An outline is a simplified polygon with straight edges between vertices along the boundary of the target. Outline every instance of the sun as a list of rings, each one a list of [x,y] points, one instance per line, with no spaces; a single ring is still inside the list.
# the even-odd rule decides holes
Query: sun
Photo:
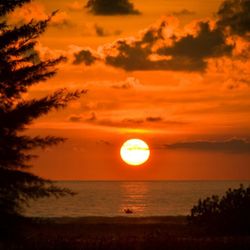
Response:
[[[149,147],[143,140],[137,139],[129,139],[131,140],[127,140],[122,146],[120,150],[120,154],[123,161],[128,164],[130,165],[134,165],[135,166],[140,165],[144,163],[148,160],[150,155],[150,151]]]

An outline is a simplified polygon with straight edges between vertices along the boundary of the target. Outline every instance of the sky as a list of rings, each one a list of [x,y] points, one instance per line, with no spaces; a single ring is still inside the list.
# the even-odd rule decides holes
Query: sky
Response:
[[[62,136],[68,139],[64,144],[36,152],[39,156],[34,162],[33,172],[47,178],[58,180],[173,180],[250,179],[250,66],[249,19],[245,26],[228,17],[227,7],[220,8],[222,0],[201,1],[197,0],[131,0],[129,5],[121,11],[113,2],[109,7],[88,5],[86,0],[37,0],[18,9],[9,16],[9,21],[14,24],[47,18],[52,11],[58,10],[45,33],[38,40],[36,49],[41,59],[48,59],[63,55],[67,57],[67,61],[59,65],[56,77],[32,87],[24,98],[42,97],[60,88],[77,89],[86,89],[87,93],[78,100],[69,104],[67,108],[58,112],[53,112],[33,123],[26,132],[32,135],[53,135]],[[121,160],[119,150],[125,140],[139,137],[147,142],[152,152],[148,162],[138,167],[129,166]],[[249,0],[247,5],[242,7],[240,17],[243,21],[249,10]]]

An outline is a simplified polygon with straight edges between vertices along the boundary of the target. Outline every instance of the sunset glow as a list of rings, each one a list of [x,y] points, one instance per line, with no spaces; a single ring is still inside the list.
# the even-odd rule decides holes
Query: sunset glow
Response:
[[[0,249],[70,249],[74,250],[107,249],[187,249],[250,249],[250,66],[250,0],[71,0],[0,0],[0,233]]]
[[[36,120],[29,127],[28,133],[33,136],[57,135],[68,139],[64,144],[52,148],[47,152],[37,149],[38,158],[34,160],[34,172],[48,178],[59,180],[85,179],[90,180],[145,179],[149,180],[170,179],[239,179],[250,178],[249,166],[250,162],[250,70],[250,54],[249,25],[243,26],[249,12],[242,7],[242,13],[236,15],[237,23],[226,22],[229,4],[220,11],[223,1],[219,0],[204,1],[196,0],[156,0],[130,0],[134,7],[128,7],[123,14],[109,3],[110,13],[103,8],[100,13],[93,9],[86,8],[87,0],[64,0],[60,1],[42,0],[35,0],[16,9],[9,17],[9,23],[20,24],[34,20],[42,20],[55,10],[60,9],[52,19],[45,32],[38,40],[35,49],[40,60],[55,58],[63,55],[68,59],[57,66],[58,71],[55,77],[30,87],[24,98],[41,98],[61,88],[72,90],[87,90],[86,94],[68,105],[66,109],[51,113]],[[128,167],[124,170],[119,153],[121,144],[129,138],[143,138],[154,151],[147,168],[139,168],[140,172]]]

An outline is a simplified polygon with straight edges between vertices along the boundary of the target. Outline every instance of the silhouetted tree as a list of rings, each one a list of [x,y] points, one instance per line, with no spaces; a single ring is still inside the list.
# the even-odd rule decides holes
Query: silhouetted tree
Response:
[[[61,57],[51,60],[40,60],[38,55],[35,51],[36,38],[44,32],[50,19],[56,13],[54,13],[46,20],[21,24],[14,26],[10,25],[7,20],[7,15],[15,9],[32,0],[0,0],[0,214],[1,218],[20,214],[23,205],[28,204],[29,200],[53,195],[57,197],[69,194],[73,194],[70,190],[57,187],[50,181],[42,178],[31,173],[27,170],[30,166],[29,162],[34,156],[29,151],[38,147],[43,148],[54,145],[64,141],[63,138],[50,136],[46,137],[32,137],[19,133],[22,131],[37,118],[48,113],[54,109],[64,108],[68,102],[79,97],[84,91],[69,92],[65,89],[59,90],[52,94],[39,99],[24,100],[22,94],[26,93],[30,86],[39,82],[44,81],[53,76],[56,72],[55,66],[65,58]]]
[[[229,189],[223,197],[215,196],[209,197],[203,200],[199,200],[198,204],[194,206],[191,210],[191,214],[188,218],[189,222],[192,224],[200,226],[213,232],[217,232],[250,233],[250,187],[246,188],[242,185],[237,189]]]

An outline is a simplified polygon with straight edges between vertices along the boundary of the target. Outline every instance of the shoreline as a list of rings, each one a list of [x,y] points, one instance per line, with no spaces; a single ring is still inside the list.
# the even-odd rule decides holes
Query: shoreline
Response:
[[[73,223],[80,224],[84,223],[95,224],[101,224],[105,223],[110,224],[158,224],[181,223],[186,223],[187,221],[187,216],[182,215],[176,216],[134,216],[136,215],[129,216],[123,215],[125,216],[89,216],[73,217],[69,216],[57,217],[25,217],[28,219],[41,222],[50,223],[55,223],[62,224]]]

